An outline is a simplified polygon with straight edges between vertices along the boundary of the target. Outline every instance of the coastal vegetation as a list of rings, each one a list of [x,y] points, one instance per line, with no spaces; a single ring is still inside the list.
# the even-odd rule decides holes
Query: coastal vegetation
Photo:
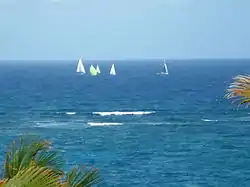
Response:
[[[232,103],[238,102],[239,105],[244,105],[249,106],[250,104],[250,75],[239,75],[235,77],[234,77],[232,82],[227,90],[227,92],[225,96],[228,99],[233,99]]]
[[[4,168],[2,174],[2,180],[0,180],[0,187],[87,187],[92,186],[98,184],[100,178],[98,170],[93,168],[88,169],[84,167],[73,167],[69,172],[65,172],[62,170],[64,162],[57,152],[53,150],[49,141],[41,139],[40,137],[28,135],[20,137],[18,140],[13,141],[11,145],[5,154]]]

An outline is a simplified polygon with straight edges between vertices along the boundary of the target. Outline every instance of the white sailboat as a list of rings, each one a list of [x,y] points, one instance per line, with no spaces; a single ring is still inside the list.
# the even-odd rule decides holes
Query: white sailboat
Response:
[[[85,72],[85,68],[84,68],[82,59],[80,58],[77,65],[77,69],[76,72],[83,74],[87,73]]]
[[[162,72],[156,74],[168,75],[169,74],[167,65],[164,59],[164,67],[163,65],[164,68]]]
[[[99,66],[97,64],[96,70],[99,75],[101,72]]]
[[[165,59],[164,62],[164,70],[163,74],[164,74],[168,75],[169,73],[168,72],[168,68],[166,62],[165,64]]]
[[[113,63],[110,71],[110,75],[116,75],[115,65]]]

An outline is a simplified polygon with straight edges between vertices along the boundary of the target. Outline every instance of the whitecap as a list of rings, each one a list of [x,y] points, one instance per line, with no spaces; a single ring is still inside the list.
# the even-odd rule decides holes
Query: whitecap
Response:
[[[93,112],[92,114],[100,115],[103,116],[118,115],[148,115],[156,112],[154,111],[129,111],[125,112],[119,111],[114,111],[112,112]]]
[[[47,127],[45,128],[49,127],[52,127],[65,126],[69,124],[66,122],[57,122],[52,120],[50,121],[34,121],[32,122],[36,124],[33,126],[38,127]]]
[[[106,126],[119,125],[123,125],[123,123],[114,123],[108,122],[110,123],[106,122],[101,122],[103,123],[99,122],[88,122],[88,125],[91,126]]]
[[[75,115],[77,113],[75,112],[66,112],[67,115]]]
[[[202,121],[209,122],[217,122],[219,120],[214,120],[206,119],[202,119]]]

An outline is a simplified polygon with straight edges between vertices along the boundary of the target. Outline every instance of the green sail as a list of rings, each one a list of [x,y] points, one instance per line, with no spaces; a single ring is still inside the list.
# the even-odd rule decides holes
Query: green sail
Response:
[[[97,71],[92,64],[90,67],[90,73],[92,76],[96,76],[98,72]]]

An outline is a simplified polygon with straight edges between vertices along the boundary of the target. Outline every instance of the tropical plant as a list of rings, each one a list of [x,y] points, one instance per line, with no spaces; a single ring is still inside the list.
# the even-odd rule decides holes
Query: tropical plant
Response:
[[[228,99],[231,99],[232,97],[233,101],[231,102],[235,102],[239,101],[239,105],[241,105],[246,104],[247,106],[250,105],[250,75],[239,75],[233,78],[234,81],[231,84],[227,90],[227,94],[224,96]]]
[[[67,173],[62,170],[63,162],[58,153],[51,149],[51,143],[48,141],[40,139],[38,136],[22,136],[18,141],[14,141],[11,145],[10,150],[6,152],[4,165],[3,178],[0,182],[0,187],[67,187],[88,187],[98,183],[100,178],[98,171],[95,169],[90,169],[75,167]]]

